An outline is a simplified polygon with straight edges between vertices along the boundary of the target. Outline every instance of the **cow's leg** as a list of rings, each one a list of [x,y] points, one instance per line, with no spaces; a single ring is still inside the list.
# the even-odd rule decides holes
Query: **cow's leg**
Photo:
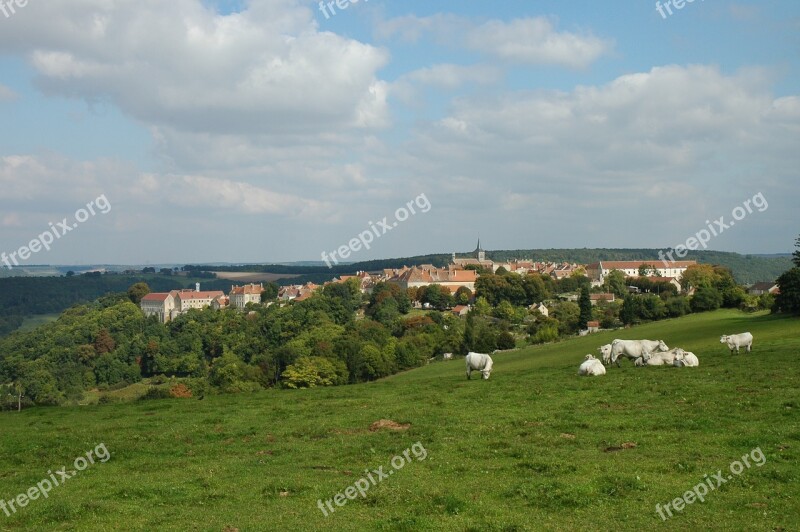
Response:
[[[466,372],[466,376],[468,380],[471,380],[471,371],[469,368]]]
[[[748,344],[747,347],[747,353],[750,353],[751,351],[752,344]]]

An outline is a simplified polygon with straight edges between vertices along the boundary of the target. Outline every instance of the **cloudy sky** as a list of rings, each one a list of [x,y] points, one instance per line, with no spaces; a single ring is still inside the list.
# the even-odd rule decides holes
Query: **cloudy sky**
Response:
[[[800,227],[800,4],[794,0],[695,1],[662,16],[650,0],[593,1],[533,0],[496,2],[368,0],[320,8],[319,3],[299,0],[31,0],[0,14],[0,251],[12,253],[66,217],[72,230],[20,264],[256,262],[315,260],[386,218],[392,229],[349,258],[353,260],[472,250],[478,235],[487,250],[554,247],[666,247],[678,244],[722,215],[728,223],[735,208],[760,193],[767,202],[708,243],[712,249],[757,253],[789,252]],[[431,207],[394,226],[396,210],[424,194]],[[74,223],[76,211],[103,195],[112,209]]]

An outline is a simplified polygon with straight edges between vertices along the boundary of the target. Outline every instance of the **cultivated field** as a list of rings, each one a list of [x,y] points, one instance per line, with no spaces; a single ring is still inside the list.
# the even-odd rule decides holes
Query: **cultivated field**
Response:
[[[238,282],[250,283],[265,282],[271,282],[283,279],[290,279],[299,277],[299,274],[281,274],[257,272],[226,272],[214,271],[218,279],[226,279]]]
[[[466,381],[462,360],[438,363],[367,385],[295,391],[274,390],[250,395],[150,401],[116,405],[32,410],[0,414],[0,499],[10,500],[60,468],[103,442],[112,455],[106,463],[98,462],[8,517],[0,511],[0,530],[524,530],[800,530],[800,396],[800,320],[722,310],[616,332],[619,337],[660,339],[698,354],[700,368],[635,368],[627,360],[598,379],[575,376],[583,356],[614,337],[611,332],[496,356],[492,379]],[[760,447],[764,465],[749,467],[663,523],[656,510],[719,471],[728,476],[730,464]],[[408,454],[405,465],[358,497],[325,518],[317,501],[331,499],[366,475],[365,468],[391,470],[390,460],[419,442],[428,455]],[[755,335],[754,353],[732,357],[718,339],[720,334],[747,331]],[[369,430],[380,418],[411,425],[405,430]]]

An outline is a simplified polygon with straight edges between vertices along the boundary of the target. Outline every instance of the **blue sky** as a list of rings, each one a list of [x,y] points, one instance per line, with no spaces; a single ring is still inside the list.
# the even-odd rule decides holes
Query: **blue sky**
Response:
[[[800,231],[797,222],[800,121],[800,4],[789,1],[735,2],[697,0],[663,18],[650,1],[512,1],[499,3],[360,0],[326,18],[316,2],[264,0],[230,2],[131,0],[53,0],[31,3],[7,17],[0,11],[0,150],[0,252],[16,252],[54,224],[103,194],[113,206],[19,264],[245,262],[319,260],[322,252],[336,249],[422,194],[430,200],[431,210],[413,215],[347,259],[356,260],[470,250],[479,235],[488,250],[551,247],[672,247],[761,192],[769,207],[753,213],[708,243],[710,249],[758,253],[787,252]]]

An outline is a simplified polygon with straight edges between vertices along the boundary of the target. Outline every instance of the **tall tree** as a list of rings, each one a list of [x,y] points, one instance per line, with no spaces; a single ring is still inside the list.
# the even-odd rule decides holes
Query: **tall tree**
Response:
[[[128,289],[127,293],[129,298],[134,304],[139,305],[143,297],[151,292],[151,290],[147,283],[140,282],[133,285]]]
[[[792,257],[792,259],[796,267],[800,268],[800,236],[797,237],[795,245],[796,249],[793,253]]]
[[[585,286],[581,288],[580,296],[578,302],[580,309],[579,322],[578,324],[580,329],[587,329],[587,323],[592,320],[592,306],[588,287]]]

